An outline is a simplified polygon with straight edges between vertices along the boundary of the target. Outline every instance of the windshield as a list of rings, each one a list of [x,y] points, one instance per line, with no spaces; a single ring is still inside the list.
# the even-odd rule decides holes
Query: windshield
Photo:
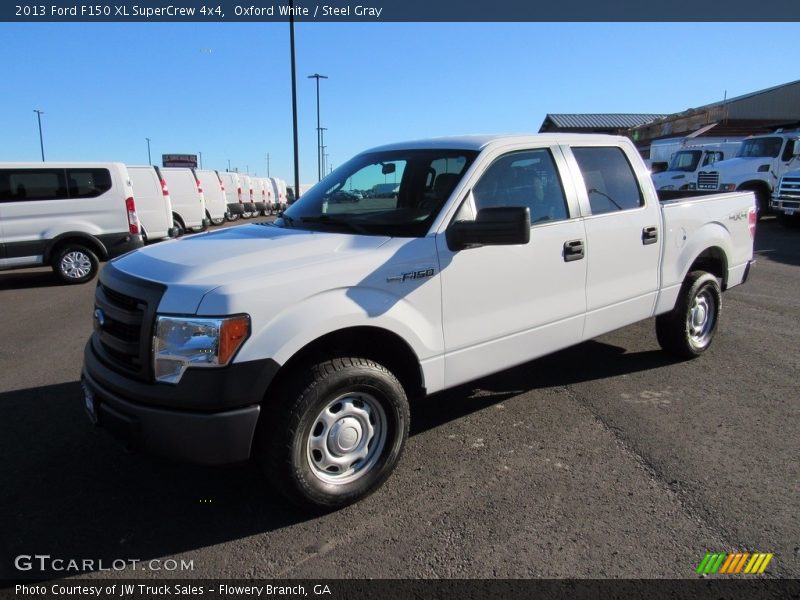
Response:
[[[777,157],[780,152],[783,140],[781,137],[769,137],[765,138],[756,138],[743,141],[737,157]]]
[[[282,227],[404,237],[421,237],[425,235],[447,199],[477,155],[475,151],[453,150],[400,150],[361,154],[334,171],[307,192],[275,221],[275,225]]]
[[[702,152],[698,150],[692,151],[680,151],[673,155],[668,168],[669,171],[675,171],[694,172],[696,169],[701,157]]]

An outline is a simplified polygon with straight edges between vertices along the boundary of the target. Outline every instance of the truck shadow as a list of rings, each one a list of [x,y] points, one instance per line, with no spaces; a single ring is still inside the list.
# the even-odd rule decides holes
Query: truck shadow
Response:
[[[788,228],[778,223],[776,218],[767,216],[758,223],[756,231],[755,248],[756,258],[768,260],[794,266],[800,266],[800,230],[800,226]]]
[[[0,555],[0,579],[51,579],[74,573],[15,570],[15,556],[45,554],[54,558],[102,560],[107,568],[114,560],[158,558],[301,524],[310,517],[292,507],[274,493],[253,463],[226,468],[206,468],[178,464],[147,456],[126,454],[106,432],[92,428],[83,412],[79,382],[74,382],[0,393],[2,416],[0,478],[0,511],[4,543]],[[425,399],[412,402],[412,436],[532,389],[564,385],[660,367],[672,362],[658,351],[626,354],[623,349],[598,342],[590,342]]]

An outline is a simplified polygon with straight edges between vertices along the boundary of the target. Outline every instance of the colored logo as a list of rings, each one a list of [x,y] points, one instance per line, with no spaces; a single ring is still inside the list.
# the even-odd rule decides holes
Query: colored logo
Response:
[[[763,574],[774,555],[773,553],[707,553],[697,568],[696,574]]]

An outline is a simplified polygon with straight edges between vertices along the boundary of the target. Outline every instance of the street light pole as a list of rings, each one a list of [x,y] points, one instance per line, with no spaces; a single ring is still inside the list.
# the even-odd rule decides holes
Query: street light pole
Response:
[[[293,0],[289,0],[290,16],[290,44],[291,66],[292,96],[293,121],[294,163],[294,181],[295,185],[294,190],[296,199],[299,194],[299,156],[298,133],[297,108],[296,72],[295,49],[294,20],[294,4]]]
[[[319,127],[319,140],[320,146],[319,150],[321,159],[320,166],[321,167],[320,171],[322,176],[325,177],[325,156],[324,151],[326,147],[324,143],[324,132],[328,129],[324,127]]]
[[[316,92],[317,114],[318,152],[318,180],[321,180],[323,172],[322,165],[322,142],[320,122],[320,104],[319,83],[320,79],[326,79],[329,77],[316,73],[307,77],[316,79]]]
[[[270,175],[270,156],[268,152],[266,156],[267,168],[267,176],[269,179]]]
[[[148,154],[148,164],[152,166],[150,145],[151,139],[148,137],[146,137],[147,146]]]
[[[40,141],[40,145],[42,162],[46,161],[45,160],[43,144],[42,126],[41,121],[41,115],[44,111],[39,110],[35,109],[32,111],[37,113],[38,124]]]
[[[199,165],[201,170],[203,169],[202,160],[202,152],[200,151],[198,151],[199,159]]]

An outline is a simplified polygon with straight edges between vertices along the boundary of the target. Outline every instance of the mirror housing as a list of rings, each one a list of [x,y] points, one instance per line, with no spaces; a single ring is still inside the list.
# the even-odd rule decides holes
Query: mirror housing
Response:
[[[391,174],[396,172],[396,164],[394,163],[382,163],[382,174],[384,175]]]
[[[531,227],[530,212],[527,207],[494,207],[479,210],[475,221],[458,221],[451,224],[446,233],[446,238],[448,246],[451,251],[456,251],[471,247],[486,245],[510,245],[527,244],[530,240],[530,233]]]
[[[792,145],[792,156],[796,156],[800,155],[800,139],[795,139],[791,141]]]

